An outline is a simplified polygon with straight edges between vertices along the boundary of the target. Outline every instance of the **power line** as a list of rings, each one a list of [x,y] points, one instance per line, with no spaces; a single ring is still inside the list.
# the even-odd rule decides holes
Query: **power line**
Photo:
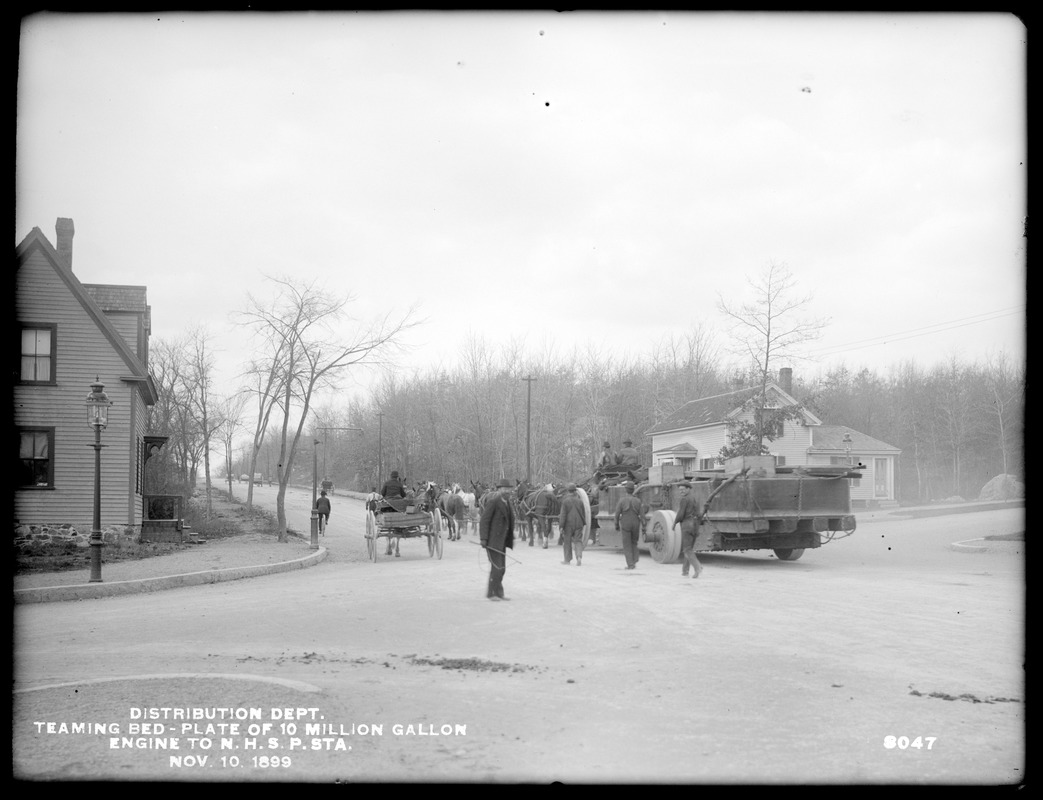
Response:
[[[1006,309],[1001,309],[945,322],[941,322],[919,328],[873,337],[844,344],[825,347],[809,351],[813,354],[826,355],[848,350],[856,350],[929,335],[959,328],[996,320],[1019,313],[1024,313],[1026,306],[1017,306]]]

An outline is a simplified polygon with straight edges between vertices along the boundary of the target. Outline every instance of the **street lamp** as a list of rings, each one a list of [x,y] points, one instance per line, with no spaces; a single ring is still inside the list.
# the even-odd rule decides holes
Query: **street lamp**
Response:
[[[850,433],[845,433],[843,437],[842,441],[845,445],[846,462],[848,466],[851,466],[851,458],[850,454],[851,450],[851,444],[854,443]]]
[[[95,469],[93,527],[90,540],[90,575],[89,582],[102,582],[101,569],[101,551],[103,544],[100,516],[101,501],[101,431],[107,426],[109,406],[112,404],[104,390],[104,385],[97,376],[96,381],[91,384],[91,392],[86,399],[89,427],[94,428],[95,440],[92,446],[95,451]]]

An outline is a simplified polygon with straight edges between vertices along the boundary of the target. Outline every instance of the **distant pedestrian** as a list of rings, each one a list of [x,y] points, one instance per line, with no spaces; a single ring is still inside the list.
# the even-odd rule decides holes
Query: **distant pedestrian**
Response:
[[[569,483],[562,498],[559,515],[559,529],[562,536],[564,552],[563,564],[571,564],[572,556],[575,549],[576,565],[581,567],[582,561],[582,555],[585,544],[585,527],[589,522],[583,502],[578,493],[576,484]]]
[[[695,498],[690,493],[691,483],[682,483],[680,487],[681,499],[675,518],[675,527],[680,526],[681,532],[681,547],[683,556],[682,577],[688,577],[690,568],[692,572],[692,578],[698,578],[702,571],[702,566],[695,554],[695,543],[698,536],[701,510]]]
[[[510,497],[511,485],[507,479],[501,479],[497,484],[496,491],[484,503],[479,524],[480,544],[486,551],[491,566],[487,590],[487,598],[494,600],[510,600],[504,594],[503,583],[506,567],[506,549],[513,549],[515,517]]]
[[[320,496],[316,502],[316,510],[319,516],[319,532],[324,534],[327,526],[331,510],[331,502],[327,496],[326,490],[322,490]]]
[[[640,498],[635,495],[635,484],[628,480],[625,485],[626,494],[619,501],[614,512],[615,530],[622,532],[622,543],[626,564],[626,569],[631,570],[635,569],[639,560],[638,545],[639,537],[644,525],[644,509]]]

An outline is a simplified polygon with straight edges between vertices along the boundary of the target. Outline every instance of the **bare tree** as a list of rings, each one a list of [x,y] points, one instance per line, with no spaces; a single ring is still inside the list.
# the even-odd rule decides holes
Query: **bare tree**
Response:
[[[767,408],[766,388],[774,372],[774,364],[781,359],[803,359],[803,346],[819,338],[829,320],[812,318],[804,315],[813,297],[809,295],[794,296],[795,278],[786,266],[771,262],[756,281],[748,281],[754,292],[754,300],[737,306],[731,305],[718,295],[717,307],[732,323],[733,350],[746,356],[753,368],[760,390],[749,406],[754,416],[748,438],[750,447],[759,453],[763,448],[763,440],[779,429],[783,421],[779,416],[791,416],[793,412],[771,413]]]
[[[329,295],[314,283],[288,278],[270,278],[277,288],[276,300],[266,305],[250,297],[248,308],[240,317],[266,345],[268,364],[278,363],[281,422],[279,434],[279,487],[277,497],[277,517],[280,542],[287,539],[285,504],[285,495],[299,443],[316,391],[335,388],[341,375],[353,365],[381,363],[400,342],[400,335],[415,325],[412,308],[398,321],[387,316],[367,324],[357,322],[348,330],[341,327],[350,298]]]
[[[212,337],[204,327],[198,327],[189,334],[187,346],[187,370],[185,376],[185,386],[194,418],[200,429],[205,478],[206,512],[208,519],[212,514],[212,482],[210,464],[210,440],[221,427],[223,420],[212,412],[210,392],[214,377],[214,357],[211,347]]]
[[[220,430],[225,447],[226,471],[229,497],[232,498],[232,484],[234,473],[232,455],[232,449],[235,437],[242,426],[242,420],[246,405],[250,398],[247,392],[239,392],[228,397],[220,399],[216,404],[216,415],[221,421]],[[248,487],[252,489],[254,474],[250,473]]]

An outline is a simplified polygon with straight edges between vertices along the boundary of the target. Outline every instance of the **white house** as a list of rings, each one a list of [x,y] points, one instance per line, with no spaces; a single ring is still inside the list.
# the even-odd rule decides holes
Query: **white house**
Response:
[[[862,478],[851,480],[851,498],[854,505],[877,506],[896,505],[896,466],[902,450],[844,426],[825,424],[803,407],[801,420],[784,422],[783,435],[766,444],[779,466],[841,465],[861,466]],[[729,443],[729,425],[752,415],[742,409],[744,403],[759,392],[759,386],[689,401],[646,432],[652,441],[652,466],[663,464],[680,464],[687,472],[721,469],[717,457],[721,449]],[[779,382],[769,382],[767,389],[768,405],[775,407],[800,404],[791,394],[791,370],[782,369]]]

